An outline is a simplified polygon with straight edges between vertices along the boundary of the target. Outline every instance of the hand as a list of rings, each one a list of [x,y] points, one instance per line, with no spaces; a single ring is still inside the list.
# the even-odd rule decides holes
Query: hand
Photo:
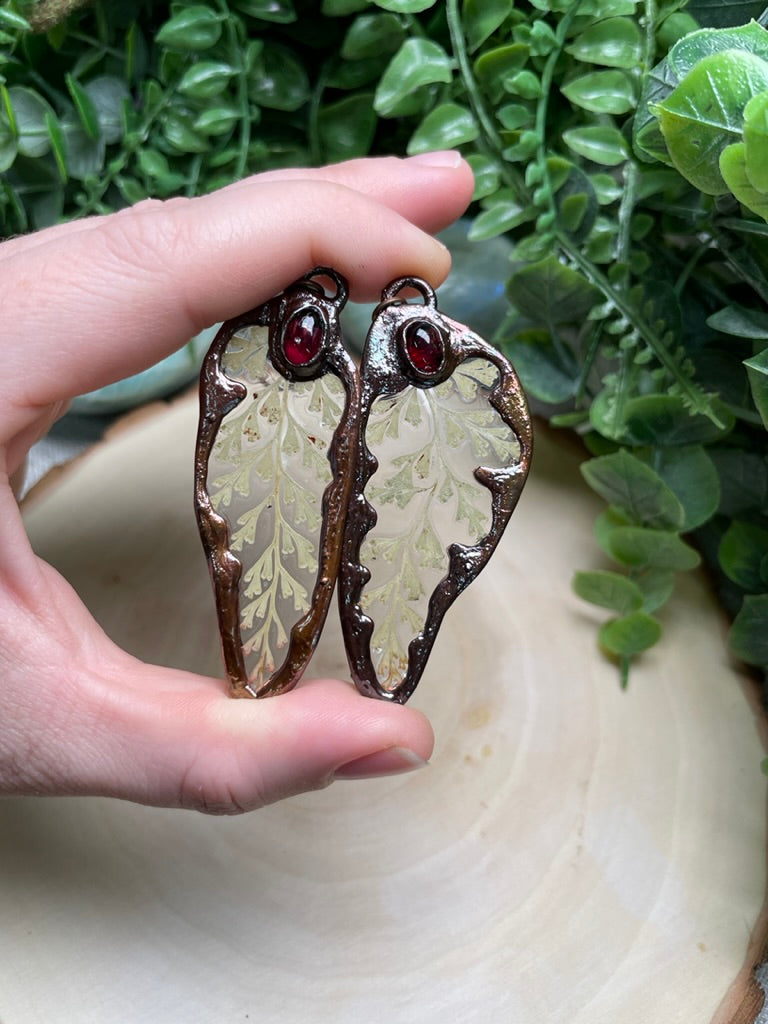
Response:
[[[473,176],[455,153],[420,158],[359,160],[324,169],[275,171],[256,176],[203,198],[144,202],[127,211],[59,226],[1,244],[3,373],[0,382],[0,658],[0,794],[105,794],[155,805],[191,807],[214,813],[236,813],[341,779],[386,774],[415,767],[429,758],[433,740],[429,722],[415,710],[362,697],[338,679],[309,682],[279,697],[257,701],[229,699],[223,681],[144,664],[116,647],[103,633],[64,579],[32,553],[10,485],[30,446],[62,412],[71,397],[139,371],[173,351],[202,328],[262,303],[314,265],[332,266],[348,278],[354,299],[371,299],[394,277],[415,273],[437,286],[448,272],[449,254],[429,235],[457,218],[470,199]]]

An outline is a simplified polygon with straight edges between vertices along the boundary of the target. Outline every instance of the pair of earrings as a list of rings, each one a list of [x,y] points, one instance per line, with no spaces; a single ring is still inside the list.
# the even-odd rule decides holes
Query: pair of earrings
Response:
[[[348,297],[347,281],[333,269],[317,267],[268,302],[223,324],[202,365],[201,410],[195,461],[195,499],[198,522],[213,582],[225,663],[233,695],[263,697],[292,689],[306,668],[319,639],[336,586],[350,673],[362,694],[404,703],[419,682],[446,610],[488,562],[517,503],[528,472],[532,447],[531,422],[519,380],[508,361],[467,327],[439,313],[433,288],[419,278],[405,277],[388,284],[374,312],[359,369],[342,345],[339,315]],[[421,302],[406,301],[407,291],[416,292]]]

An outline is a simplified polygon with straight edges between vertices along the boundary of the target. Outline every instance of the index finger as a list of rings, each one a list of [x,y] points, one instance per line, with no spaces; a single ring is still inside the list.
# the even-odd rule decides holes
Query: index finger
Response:
[[[450,258],[444,248],[417,225],[433,231],[458,217],[468,201],[472,177],[466,165],[443,166],[391,159],[364,161],[325,170],[325,177],[275,173],[203,197],[153,203],[94,220],[87,230],[78,225],[3,261],[8,348],[2,390],[18,404],[18,383],[24,382],[30,403],[41,404],[78,394],[145,368],[208,325],[259,304],[316,264],[331,265],[348,278],[356,297],[371,297],[389,280],[406,273],[421,275],[437,285],[447,273]]]

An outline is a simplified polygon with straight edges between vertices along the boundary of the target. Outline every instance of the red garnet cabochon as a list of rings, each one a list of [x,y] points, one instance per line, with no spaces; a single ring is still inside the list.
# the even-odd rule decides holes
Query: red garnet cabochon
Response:
[[[407,324],[404,330],[404,344],[406,356],[414,368],[422,374],[435,374],[441,367],[444,360],[444,341],[441,333],[435,325],[423,320],[415,320]]]
[[[325,328],[322,317],[318,311],[313,309],[304,309],[293,315],[286,325],[283,334],[283,350],[286,361],[295,366],[303,366],[313,361],[319,352],[324,338]]]

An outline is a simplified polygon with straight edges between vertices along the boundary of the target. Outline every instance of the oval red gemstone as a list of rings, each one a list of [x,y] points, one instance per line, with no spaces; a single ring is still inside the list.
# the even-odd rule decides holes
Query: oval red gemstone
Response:
[[[424,374],[434,374],[441,368],[444,358],[444,341],[441,333],[436,326],[428,322],[419,320],[410,322],[406,327],[404,333],[405,351],[408,359],[415,369]]]
[[[297,366],[304,366],[311,362],[319,353],[324,338],[324,323],[318,311],[309,309],[298,312],[288,321],[283,333],[283,352],[288,363]]]

